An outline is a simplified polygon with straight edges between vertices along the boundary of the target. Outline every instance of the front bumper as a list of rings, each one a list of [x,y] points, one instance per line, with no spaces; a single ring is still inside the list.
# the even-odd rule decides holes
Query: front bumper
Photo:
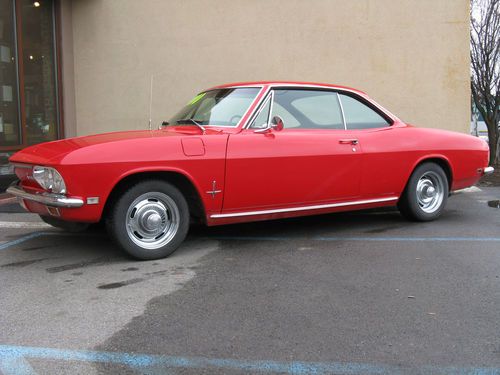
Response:
[[[84,202],[82,199],[76,198],[69,198],[62,194],[58,194],[45,192],[39,193],[31,193],[27,192],[19,186],[19,182],[17,181],[8,187],[6,191],[11,194],[19,198],[40,203],[49,206],[56,207],[73,208],[77,208],[83,206]]]

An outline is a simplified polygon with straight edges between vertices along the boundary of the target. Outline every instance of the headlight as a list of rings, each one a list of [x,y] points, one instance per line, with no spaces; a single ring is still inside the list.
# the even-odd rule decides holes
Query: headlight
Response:
[[[35,166],[33,169],[33,177],[41,187],[48,191],[60,194],[66,194],[66,189],[65,182],[59,172],[53,168],[40,166]]]

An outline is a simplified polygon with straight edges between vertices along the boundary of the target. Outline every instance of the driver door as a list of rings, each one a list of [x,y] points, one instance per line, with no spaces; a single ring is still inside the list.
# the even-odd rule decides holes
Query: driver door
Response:
[[[345,129],[343,118],[337,93],[333,91],[294,89],[274,89],[262,106],[249,128],[229,136],[227,151],[225,192],[222,213],[271,209],[281,209],[353,200],[359,197],[360,183],[360,168],[362,149],[357,139]],[[273,116],[280,116],[284,124],[283,130],[264,129]]]

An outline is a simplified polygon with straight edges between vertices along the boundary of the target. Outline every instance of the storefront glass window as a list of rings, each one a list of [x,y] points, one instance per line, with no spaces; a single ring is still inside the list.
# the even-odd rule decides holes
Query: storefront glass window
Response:
[[[23,75],[25,107],[26,132],[28,145],[58,139],[56,87],[56,79],[54,59],[54,37],[53,6],[52,1],[42,0],[35,3],[30,0],[22,0],[22,27]]]
[[[0,0],[0,146],[15,146],[21,144],[21,131],[19,117],[18,80],[16,57],[16,36],[15,32],[16,28],[14,14],[14,3],[10,0]]]
[[[30,145],[60,138],[59,130],[58,81],[56,51],[56,39],[55,0],[0,0],[0,175],[11,173],[7,160],[12,153]]]

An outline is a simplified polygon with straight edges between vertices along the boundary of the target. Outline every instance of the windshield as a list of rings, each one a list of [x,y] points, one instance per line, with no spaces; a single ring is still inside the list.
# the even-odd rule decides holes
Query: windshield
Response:
[[[228,88],[212,90],[201,93],[194,98],[174,116],[167,122],[171,125],[177,125],[181,124],[192,125],[194,124],[193,120],[200,125],[236,126],[247,110],[259,92],[261,88]]]

